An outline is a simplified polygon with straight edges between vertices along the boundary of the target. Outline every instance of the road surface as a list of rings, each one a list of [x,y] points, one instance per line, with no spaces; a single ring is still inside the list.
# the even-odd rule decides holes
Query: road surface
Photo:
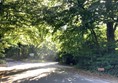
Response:
[[[0,71],[6,71],[4,76],[0,79],[0,83],[118,83],[118,81],[113,81],[115,82],[108,80],[104,79],[96,78],[92,76],[88,77],[84,75],[84,76],[80,74],[76,70],[75,71],[73,67],[58,65],[58,63],[56,62],[52,62],[36,63],[27,63],[21,62],[15,61],[17,62],[11,62],[7,63],[8,67],[0,67]]]

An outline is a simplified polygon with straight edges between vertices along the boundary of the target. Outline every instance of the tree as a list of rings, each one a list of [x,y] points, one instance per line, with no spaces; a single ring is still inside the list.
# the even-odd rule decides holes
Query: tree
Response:
[[[37,18],[40,17],[40,12],[39,14],[41,6],[40,3],[43,0],[1,0],[0,3],[0,46],[4,48],[2,48],[0,49],[0,53],[2,50],[2,54],[5,47],[6,48],[7,48],[13,45],[17,45],[20,41],[23,44],[31,44],[35,45],[35,46],[40,44],[44,39],[44,35],[43,37],[42,35],[44,31],[46,33],[48,29],[46,28],[45,30],[43,29],[46,25],[42,23],[41,24],[39,18],[38,25],[36,22]],[[37,9],[38,11],[38,12],[36,11]]]
[[[77,59],[79,66],[83,67],[87,69],[93,69],[100,66],[102,63],[102,66],[106,67],[106,69],[111,67],[111,69],[113,65],[111,64],[115,63],[115,60],[110,60],[112,56],[113,57],[117,57],[117,54],[114,53],[118,50],[115,50],[116,46],[116,42],[115,31],[117,30],[118,22],[118,1],[116,0],[62,0],[58,1],[50,7],[46,6],[44,10],[42,10],[43,14],[43,19],[45,22],[53,27],[53,34],[55,37],[55,41],[57,40],[58,44],[59,42],[60,47],[59,51],[61,51],[59,56],[60,58],[68,61],[66,56],[71,57],[70,55],[74,56],[72,59],[76,61]],[[105,32],[105,35],[101,34],[101,33]],[[65,26],[67,27],[65,28],[67,29],[63,30]],[[103,25],[106,25],[104,29]],[[99,63],[100,63],[100,65],[96,64]],[[104,57],[108,57],[107,59]],[[58,2],[59,4],[56,3]],[[114,54],[109,54],[112,53]],[[104,61],[103,63],[101,62]],[[107,63],[107,67],[106,65]]]
[[[71,28],[72,32],[74,30],[78,30],[79,34],[81,32],[83,33],[80,35],[87,33],[85,32],[90,31],[91,35],[93,39],[93,41],[99,50],[99,44],[98,37],[100,36],[97,36],[95,29],[98,29],[98,26],[104,24],[106,24],[106,29],[107,45],[108,49],[105,49],[109,52],[114,52],[115,50],[115,33],[118,23],[118,9],[117,4],[118,6],[118,1],[114,0],[69,0],[67,1],[60,1],[58,2],[62,3],[55,6],[50,7],[47,7],[47,9],[43,10],[44,17],[43,17],[46,22],[54,27],[54,33],[57,30],[59,30],[59,28],[65,25],[67,25],[67,27],[72,26]],[[56,1],[55,5],[56,3],[57,3]],[[79,22],[79,26],[78,24]]]
[[[107,27],[106,32],[108,46],[108,51],[111,52],[115,51],[115,42],[116,44],[115,37],[115,32],[118,25],[118,9],[117,4],[118,6],[118,1],[114,0],[99,0],[95,2],[89,7],[90,9],[94,14],[94,19],[95,17],[97,22],[98,20],[99,24],[101,22],[106,24],[106,29]]]

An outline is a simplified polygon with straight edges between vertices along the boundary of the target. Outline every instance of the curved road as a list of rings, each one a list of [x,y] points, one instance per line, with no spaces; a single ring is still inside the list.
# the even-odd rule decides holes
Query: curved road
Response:
[[[8,65],[8,67],[0,67],[0,71],[4,71],[3,70],[7,72],[5,76],[1,78],[0,83],[118,83],[118,82],[111,82],[108,80],[91,77],[88,77],[80,75],[79,72],[77,72],[74,68],[67,66],[62,66],[57,64],[59,63],[55,62],[51,62],[39,63],[27,63],[19,62],[15,61],[17,62],[10,62],[6,65]],[[11,72],[13,73],[10,73]]]

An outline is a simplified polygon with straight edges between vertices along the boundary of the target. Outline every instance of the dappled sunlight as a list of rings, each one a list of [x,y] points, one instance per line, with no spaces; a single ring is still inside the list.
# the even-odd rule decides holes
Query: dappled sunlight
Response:
[[[28,81],[33,80],[40,79],[41,77],[45,77],[46,76],[52,72],[55,72],[56,68],[57,70],[56,64],[58,64],[58,62],[50,62],[36,63],[25,63],[21,62],[23,63],[19,62],[15,62],[17,63],[10,62],[8,65],[8,67],[0,67],[0,71],[2,72],[2,71],[6,72],[4,74],[8,75],[2,78],[3,83],[10,83],[16,81],[20,82],[21,80],[25,79],[29,79],[30,77],[30,80]]]
[[[76,72],[76,70],[71,67],[67,66],[57,65],[57,62],[52,62],[36,63],[25,63],[17,64],[18,62],[15,64],[15,63],[12,65],[8,67],[3,67],[6,68],[12,68],[13,70],[14,71],[5,70],[11,72],[2,78],[2,83],[111,83],[103,80],[102,80],[90,78],[80,75]]]
[[[60,70],[56,70],[56,71],[48,73],[47,72],[39,75],[33,76],[32,77],[20,80],[14,81],[14,83],[19,83],[17,82],[22,83],[111,83],[103,80],[89,78],[81,76],[78,74],[68,72]]]
[[[46,62],[48,63],[45,62],[43,63],[20,63],[22,64],[16,63],[7,67],[0,67],[0,71],[4,70],[9,71],[15,69],[28,69],[34,67],[43,67],[57,64],[59,62]],[[11,64],[13,63],[10,63],[7,65]]]
[[[39,78],[47,76],[50,72],[53,72],[57,69],[55,68],[42,68],[40,69],[32,70],[24,72],[20,74],[13,75],[11,78],[12,81],[15,81],[24,79],[32,78],[32,79],[29,80],[31,81],[32,80],[41,79]],[[31,77],[35,77],[33,78]]]

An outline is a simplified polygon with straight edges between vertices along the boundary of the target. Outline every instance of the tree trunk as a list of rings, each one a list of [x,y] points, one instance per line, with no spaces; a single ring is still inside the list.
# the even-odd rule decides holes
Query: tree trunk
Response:
[[[93,34],[94,40],[96,44],[96,45],[98,48],[99,50],[99,44],[97,36],[93,28],[91,28],[91,33]]]
[[[106,33],[107,37],[107,48],[108,52],[114,52],[115,50],[115,36],[114,31],[115,33],[113,26],[114,23],[113,22],[109,22],[106,24],[107,28],[107,35]]]

